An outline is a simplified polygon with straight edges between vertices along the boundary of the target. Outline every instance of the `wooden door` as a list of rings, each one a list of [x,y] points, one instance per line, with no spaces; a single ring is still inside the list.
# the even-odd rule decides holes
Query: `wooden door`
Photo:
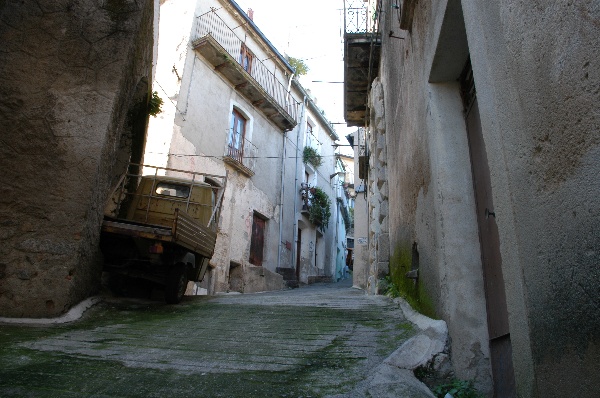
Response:
[[[260,217],[255,213],[253,217],[252,232],[251,240],[250,255],[249,262],[254,265],[258,266],[262,266],[263,256],[264,242],[264,238],[265,220]]]
[[[471,164],[481,251],[491,357],[492,371],[494,382],[494,397],[516,397],[509,326],[500,247],[500,241],[493,202],[490,173],[482,130],[477,98],[470,62],[469,60],[461,77],[461,88],[465,110],[465,114]]]
[[[301,241],[302,231],[299,227],[297,233],[297,238],[296,259],[296,279],[298,283],[300,280],[301,257],[301,248],[302,246]]]

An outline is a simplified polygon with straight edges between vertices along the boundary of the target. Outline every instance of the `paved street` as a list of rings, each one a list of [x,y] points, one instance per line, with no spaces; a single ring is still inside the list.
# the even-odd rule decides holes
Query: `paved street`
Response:
[[[79,320],[65,324],[40,326],[0,325],[0,396],[7,397],[327,397],[389,396],[372,386],[375,369],[406,340],[417,333],[417,327],[406,320],[398,304],[387,298],[366,296],[362,290],[353,289],[346,283],[322,284],[285,291],[254,294],[187,297],[181,305],[166,305],[159,302],[105,297]],[[409,386],[404,386],[407,396],[428,396]]]

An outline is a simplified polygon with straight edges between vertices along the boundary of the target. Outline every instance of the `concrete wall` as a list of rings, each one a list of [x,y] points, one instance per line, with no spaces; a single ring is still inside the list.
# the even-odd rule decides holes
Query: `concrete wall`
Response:
[[[141,159],[147,116],[146,107],[150,86],[153,40],[154,2],[115,1],[106,3],[92,0],[78,2],[58,1],[49,3],[15,2],[0,2],[0,124],[2,131],[0,161],[2,188],[0,211],[0,255],[0,315],[42,317],[58,315],[97,290],[99,284],[101,269],[98,247],[101,218],[106,198],[121,170],[116,162]]]
[[[594,2],[486,2],[449,0],[436,3],[417,2],[410,32],[400,30],[397,12],[383,12],[382,32],[392,31],[403,40],[384,35],[380,74],[383,89],[387,151],[398,155],[388,158],[389,197],[390,269],[404,272],[411,264],[411,246],[416,244],[419,255],[419,279],[416,296],[419,303],[447,321],[452,342],[452,357],[458,377],[474,379],[481,391],[491,392],[486,312],[468,145],[457,78],[470,52],[491,179],[507,300],[517,389],[520,396],[592,396],[599,386],[592,365],[600,359],[598,326],[600,322],[597,287],[600,239],[599,230],[600,115],[596,110],[600,95],[600,52],[597,45],[600,10]],[[383,9],[392,9],[389,0]]]
[[[595,304],[599,299],[597,284],[600,259],[600,232],[597,227],[600,219],[600,179],[600,114],[598,110],[600,79],[600,50],[597,44],[600,21],[600,10],[596,2],[587,1],[575,3],[557,2],[551,5],[541,2],[523,4],[512,2],[487,8],[470,1],[464,3],[465,22],[476,82],[480,87],[481,117],[490,165],[496,210],[501,215],[500,234],[512,333],[515,337],[514,359],[518,378],[524,391],[533,391],[535,395],[593,395],[600,387],[600,382],[589,365],[600,360],[599,340],[600,308]]]

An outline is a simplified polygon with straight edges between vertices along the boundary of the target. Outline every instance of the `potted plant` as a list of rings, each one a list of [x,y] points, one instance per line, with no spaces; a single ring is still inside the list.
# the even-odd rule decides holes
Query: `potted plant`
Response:
[[[318,167],[322,164],[323,160],[321,156],[322,155],[319,155],[315,149],[309,146],[306,146],[303,151],[303,163],[311,163],[313,166]]]
[[[332,202],[326,193],[322,189],[318,187],[314,187],[314,193],[312,193],[311,204],[309,210],[309,221],[317,225],[320,225],[326,228],[328,224],[331,213],[330,207]]]

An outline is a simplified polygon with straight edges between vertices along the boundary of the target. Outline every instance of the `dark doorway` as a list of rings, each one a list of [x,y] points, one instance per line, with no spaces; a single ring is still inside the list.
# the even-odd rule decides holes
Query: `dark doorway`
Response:
[[[301,241],[302,231],[299,227],[298,230],[297,238],[296,259],[296,279],[299,284],[300,278],[301,258],[301,246],[302,248]]]
[[[514,376],[505,289],[504,285],[498,228],[496,222],[493,200],[490,174],[485,145],[483,137],[475,85],[470,60],[469,58],[460,77],[461,91],[464,107],[470,155],[482,260],[484,282],[493,380],[494,384],[494,397],[516,397],[516,390]]]
[[[258,266],[262,266],[263,258],[264,244],[264,240],[265,220],[256,213],[254,213],[253,218],[252,231],[250,252],[249,261],[252,264]]]

